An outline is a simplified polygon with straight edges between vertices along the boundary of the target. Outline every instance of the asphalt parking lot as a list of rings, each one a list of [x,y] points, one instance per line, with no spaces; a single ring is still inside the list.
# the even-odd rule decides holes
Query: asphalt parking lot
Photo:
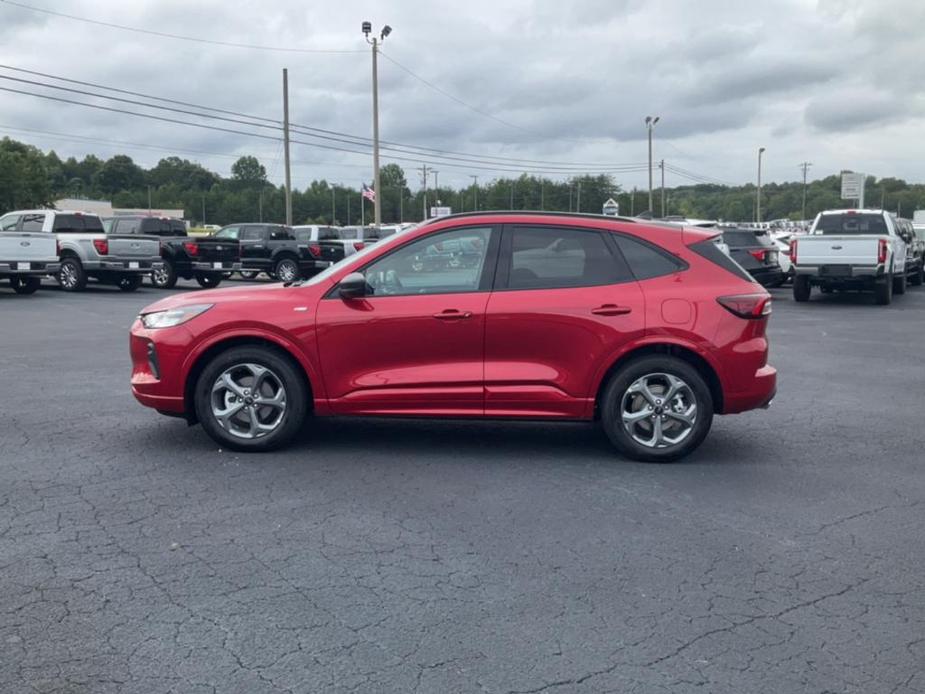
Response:
[[[811,304],[797,305],[780,289],[771,326],[773,362],[780,369],[780,392],[771,410],[717,419],[711,437],[693,457],[676,465],[646,465],[618,459],[599,430],[590,426],[366,420],[319,421],[287,452],[251,456],[220,450],[200,431],[136,405],[128,388],[127,329],[138,309],[164,294],[148,287],[133,295],[96,287],[81,296],[50,290],[25,298],[0,289],[0,330],[3,413],[0,436],[0,691],[5,692],[686,692],[925,692],[925,348],[925,291],[912,289],[885,308],[860,295],[815,296]]]

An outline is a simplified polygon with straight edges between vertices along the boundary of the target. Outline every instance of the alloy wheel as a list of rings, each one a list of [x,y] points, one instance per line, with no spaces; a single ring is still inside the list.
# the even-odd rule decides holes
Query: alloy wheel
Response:
[[[262,438],[274,432],[281,424],[287,409],[287,395],[280,376],[267,367],[254,363],[240,363],[225,369],[214,382],[211,391],[211,411],[218,424],[232,436],[247,440]]]
[[[667,449],[683,443],[692,433],[696,424],[698,411],[696,398],[692,389],[683,379],[669,373],[650,373],[634,381],[626,391],[621,401],[620,414],[625,431],[640,445],[655,449]]]
[[[165,285],[169,279],[169,274],[167,271],[166,264],[161,266],[153,271],[152,276],[154,283],[159,286]]]
[[[59,280],[62,286],[68,289],[74,288],[77,283],[77,273],[75,267],[70,263],[63,263],[59,272]]]
[[[287,282],[293,281],[297,275],[297,269],[295,265],[292,261],[281,261],[277,267],[276,273],[277,277],[280,281]]]

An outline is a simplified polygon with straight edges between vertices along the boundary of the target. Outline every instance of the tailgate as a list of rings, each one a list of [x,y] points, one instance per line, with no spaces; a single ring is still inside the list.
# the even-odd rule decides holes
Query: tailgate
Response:
[[[0,233],[0,262],[30,261],[43,262],[57,262],[57,240],[52,234],[44,233],[15,232],[17,233]]]
[[[160,241],[158,237],[125,234],[108,236],[109,248],[109,256],[128,258],[134,257],[145,258],[160,257]]]
[[[199,251],[196,259],[207,262],[235,263],[240,261],[240,247],[238,242],[232,240],[208,239],[189,239],[196,241]]]
[[[326,240],[316,242],[321,251],[320,258],[321,260],[335,263],[341,261],[345,256],[345,242],[338,240]]]
[[[798,249],[798,266],[831,265],[873,266],[878,265],[879,243],[880,239],[885,237],[870,235],[815,235],[797,237]]]

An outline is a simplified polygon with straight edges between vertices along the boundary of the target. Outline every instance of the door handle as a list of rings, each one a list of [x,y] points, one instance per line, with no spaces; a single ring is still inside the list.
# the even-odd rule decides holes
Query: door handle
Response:
[[[449,309],[433,315],[435,319],[447,321],[452,321],[468,319],[472,317],[472,313],[468,311],[463,312],[453,309]]]
[[[591,310],[591,313],[596,315],[611,316],[625,315],[631,313],[632,309],[631,307],[623,306],[619,306],[615,304],[605,304]]]

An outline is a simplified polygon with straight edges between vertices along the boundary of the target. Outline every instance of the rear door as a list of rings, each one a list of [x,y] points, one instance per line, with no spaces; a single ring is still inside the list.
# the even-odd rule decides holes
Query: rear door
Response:
[[[266,239],[266,228],[261,225],[245,225],[240,228],[239,238],[242,266],[247,269],[262,270],[269,270],[269,250]]]
[[[485,354],[485,415],[566,418],[585,418],[591,415],[596,389],[595,376],[623,343],[643,337],[645,328],[645,307],[643,295],[620,251],[603,236],[611,232],[569,226],[513,225],[504,228],[497,281],[486,311]]]

